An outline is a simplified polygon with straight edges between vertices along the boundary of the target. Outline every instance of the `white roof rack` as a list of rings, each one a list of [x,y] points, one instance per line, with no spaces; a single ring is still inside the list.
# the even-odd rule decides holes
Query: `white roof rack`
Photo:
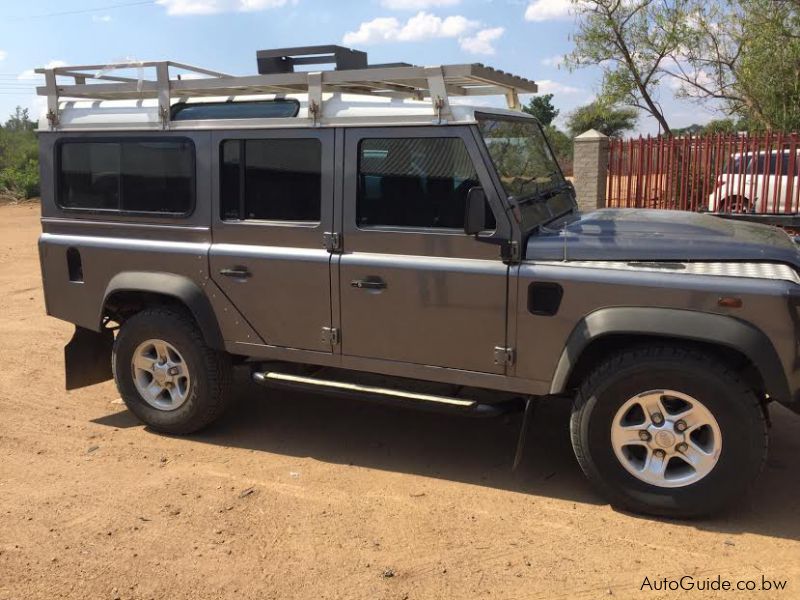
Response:
[[[51,129],[57,129],[59,122],[59,103],[63,98],[94,100],[137,100],[153,98],[158,100],[159,117],[164,128],[170,127],[170,109],[173,98],[224,97],[275,94],[308,94],[308,118],[318,125],[323,114],[322,105],[324,92],[356,94],[394,98],[430,99],[434,113],[441,120],[447,120],[451,115],[449,96],[471,96],[504,95],[510,109],[520,109],[519,94],[537,93],[537,84],[533,81],[479,64],[446,65],[433,67],[422,67],[404,64],[366,66],[366,54],[337,46],[316,46],[259,51],[259,75],[237,76],[172,61],[125,62],[107,65],[67,66],[35,70],[45,76],[45,85],[37,88],[37,94],[47,97],[47,116]],[[337,70],[306,72],[293,72],[296,64],[316,64],[336,61]],[[115,71],[136,70],[138,77],[114,75]],[[73,78],[71,83],[59,82],[59,78]],[[186,72],[183,76],[175,71]]]

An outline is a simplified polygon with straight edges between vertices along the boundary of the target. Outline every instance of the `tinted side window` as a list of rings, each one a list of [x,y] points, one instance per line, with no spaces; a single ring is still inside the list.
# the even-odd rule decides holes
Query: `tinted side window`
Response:
[[[60,146],[60,164],[58,201],[61,206],[67,208],[106,209],[119,209],[120,151],[119,143],[65,143]]]
[[[466,196],[470,188],[480,185],[475,170],[464,143],[460,138],[391,138],[387,139],[363,139],[359,146],[359,175],[356,211],[358,227],[385,226],[439,228],[463,228]],[[495,228],[494,219],[487,207],[487,229]]]
[[[316,222],[321,219],[321,142],[316,139],[254,139],[250,140],[226,140],[221,145],[221,219],[243,219]]]
[[[789,152],[783,152],[779,154],[773,151],[769,157],[769,165],[767,165],[767,156],[760,153],[758,160],[758,174],[762,174],[777,175],[780,170],[781,176],[788,176],[790,168],[790,156]],[[799,156],[796,162],[800,161]]]
[[[189,142],[142,142],[121,144],[121,186],[122,192],[121,205],[122,211],[173,213],[185,213],[192,207],[194,159]]]
[[[65,142],[59,145],[58,204],[65,208],[175,214],[184,214],[191,211],[194,201],[194,148],[191,141],[171,141]]]

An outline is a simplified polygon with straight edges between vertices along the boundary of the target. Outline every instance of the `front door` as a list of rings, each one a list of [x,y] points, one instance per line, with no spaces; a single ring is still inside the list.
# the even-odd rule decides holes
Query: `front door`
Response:
[[[210,253],[210,265],[213,279],[267,344],[282,347],[331,352],[331,344],[322,338],[322,328],[331,325],[330,276],[330,255],[323,245],[323,234],[331,229],[333,210],[333,132],[329,130],[304,130],[247,132],[214,132],[212,139],[215,156],[218,197],[213,218],[213,243]]]
[[[469,127],[443,127],[347,129],[345,133],[345,170],[342,214],[343,252],[338,256],[342,355],[493,373],[504,373],[504,364],[495,364],[494,347],[505,345],[508,268],[500,259],[499,246],[477,240],[463,232],[465,201],[469,188],[482,185],[490,195],[490,182],[476,142]],[[487,211],[487,230],[495,229],[495,219],[506,216]]]

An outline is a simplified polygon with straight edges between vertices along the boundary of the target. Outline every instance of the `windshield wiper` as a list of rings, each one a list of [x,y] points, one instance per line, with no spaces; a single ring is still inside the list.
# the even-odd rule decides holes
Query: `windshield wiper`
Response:
[[[555,184],[554,186],[542,189],[540,188],[525,196],[515,198],[516,202],[521,205],[542,202],[549,200],[554,196],[569,188],[569,183],[563,179],[562,181]]]

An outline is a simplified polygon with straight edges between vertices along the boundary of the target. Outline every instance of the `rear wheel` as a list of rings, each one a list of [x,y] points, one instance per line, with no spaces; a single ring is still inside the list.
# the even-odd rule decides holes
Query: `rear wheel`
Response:
[[[712,356],[686,348],[670,346],[637,348],[618,354],[597,367],[581,385],[573,410],[571,428],[573,446],[580,465],[591,481],[616,505],[635,512],[674,517],[695,517],[714,512],[747,492],[764,464],[767,447],[766,420],[758,398],[733,371]]]
[[[138,313],[124,322],[114,344],[112,363],[116,383],[121,396],[127,407],[144,423],[158,431],[174,434],[187,434],[203,428],[219,417],[229,402],[232,376],[230,356],[209,348],[193,319],[183,311],[165,308],[152,308]]]

